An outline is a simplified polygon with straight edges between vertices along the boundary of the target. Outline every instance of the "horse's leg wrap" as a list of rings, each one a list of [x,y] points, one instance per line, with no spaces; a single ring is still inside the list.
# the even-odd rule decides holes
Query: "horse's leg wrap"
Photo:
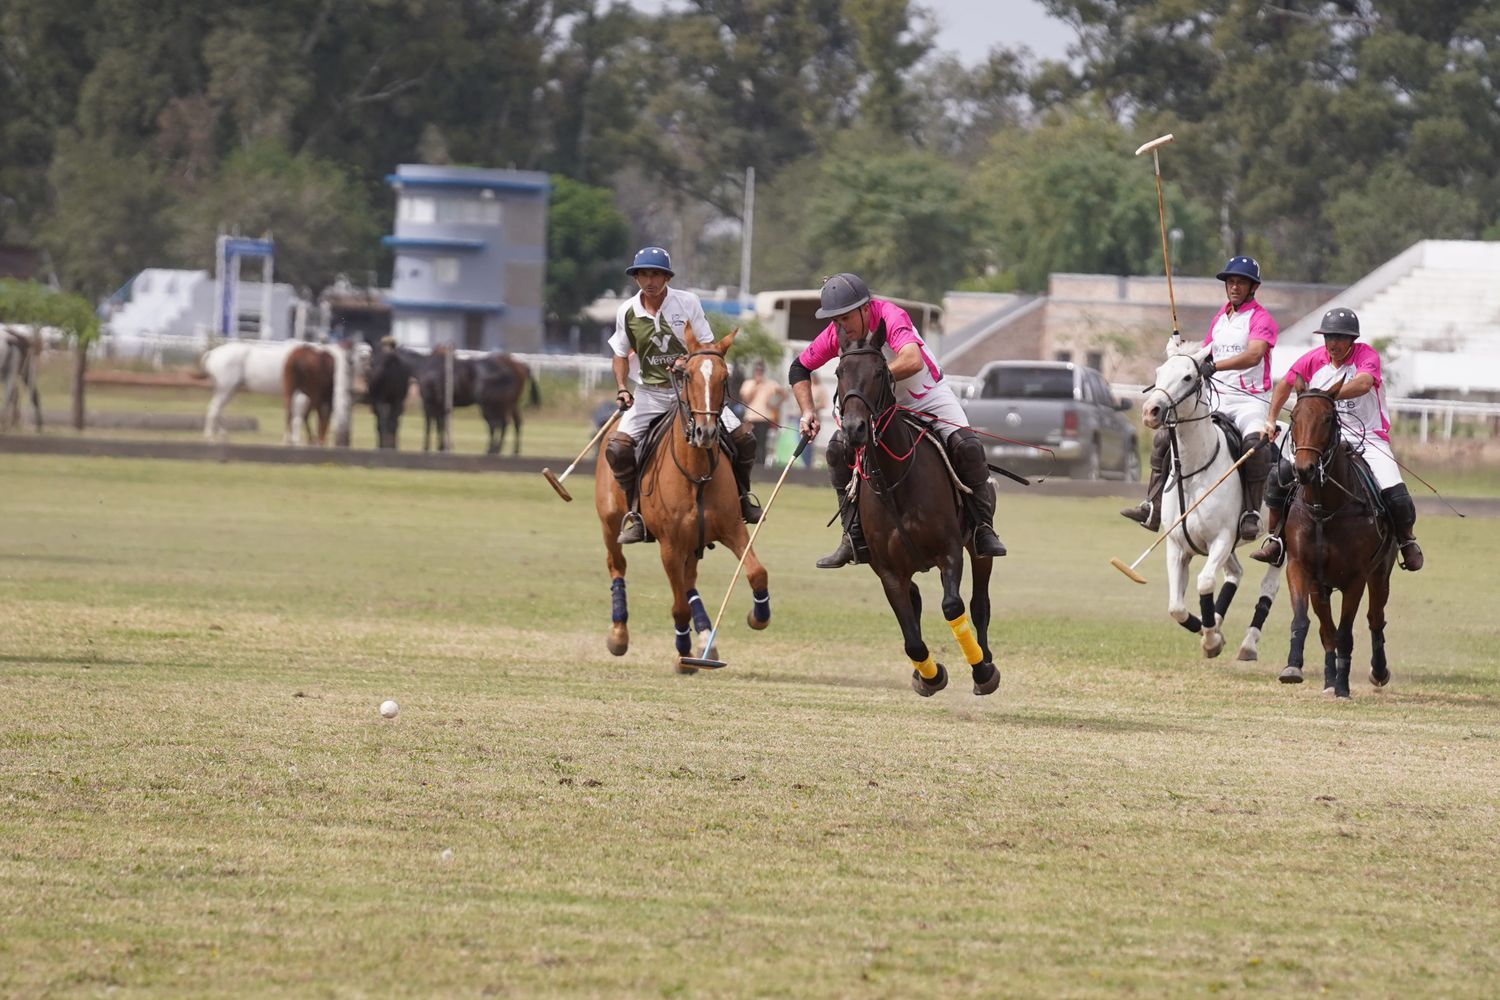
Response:
[[[1226,580],[1222,586],[1214,605],[1214,610],[1217,621],[1222,621],[1237,592],[1237,583]]]
[[[688,589],[686,594],[688,601],[693,627],[700,631],[709,631],[712,627],[712,623],[707,613],[700,595],[696,588]]]
[[[1414,531],[1416,512],[1414,503],[1405,484],[1399,483],[1380,492],[1386,507],[1390,522],[1399,544],[1402,557],[1402,569],[1413,571],[1421,569],[1424,561],[1422,552],[1417,543]]]
[[[938,668],[929,651],[924,659],[920,661],[913,659],[911,660],[914,670],[922,679],[930,681],[936,678],[938,672]]]
[[[1136,521],[1152,532],[1159,530],[1161,516],[1160,499],[1165,483],[1166,468],[1170,437],[1166,430],[1159,428],[1153,435],[1149,461],[1149,475],[1146,497],[1140,504],[1120,510],[1121,515]]]
[[[1336,651],[1325,651],[1324,678],[1324,689],[1325,693],[1333,692],[1335,688],[1336,674]]]
[[[1184,628],[1191,633],[1196,634],[1200,633],[1202,629],[1202,623],[1197,615],[1188,614],[1179,624]]]
[[[675,641],[675,647],[680,656],[690,656],[692,653],[691,638],[691,630],[688,628],[676,628],[674,625]]]
[[[1218,617],[1216,616],[1214,596],[1211,591],[1199,595],[1200,601],[1200,612],[1203,624],[1208,627],[1216,627],[1218,623]]]
[[[753,599],[752,613],[756,621],[765,622],[771,618],[771,610],[770,599],[768,590],[761,591],[752,591]]]
[[[959,479],[971,492],[963,498],[973,525],[973,537],[975,552],[981,556],[997,557],[1006,555],[1006,549],[994,531],[993,525],[996,503],[996,497],[985,456],[984,447],[972,430],[960,427],[950,434],[947,443],[955,471]]]
[[[1265,622],[1268,616],[1273,603],[1270,597],[1263,596],[1257,601],[1251,622],[1251,627],[1258,630],[1263,628]]]
[[[955,617],[948,620],[948,624],[965,657],[968,664],[972,667],[977,665],[983,661],[984,657],[974,629],[966,612],[961,612]]]
[[[639,496],[639,483],[635,441],[628,434],[614,434],[606,447],[606,460],[626,497],[626,513],[618,539],[619,544],[628,544],[645,541],[645,531],[638,512]]]
[[[750,492],[750,479],[757,457],[757,443],[754,434],[747,425],[743,424],[729,435],[734,449],[733,462],[734,476],[737,484],[742,515],[745,522],[751,524],[759,522],[762,512],[761,507]]]
[[[622,576],[612,580],[611,586],[612,622],[622,624],[628,622],[628,608],[626,590],[626,581]]]

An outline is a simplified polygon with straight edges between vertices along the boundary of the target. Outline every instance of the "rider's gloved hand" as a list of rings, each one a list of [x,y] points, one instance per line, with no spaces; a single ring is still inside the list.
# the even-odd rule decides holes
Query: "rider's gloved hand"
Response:
[[[618,390],[616,398],[618,407],[623,410],[633,407],[633,393],[627,388],[622,387]]]
[[[1215,359],[1210,354],[1199,363],[1199,370],[1202,377],[1207,378],[1212,377],[1217,370]]]

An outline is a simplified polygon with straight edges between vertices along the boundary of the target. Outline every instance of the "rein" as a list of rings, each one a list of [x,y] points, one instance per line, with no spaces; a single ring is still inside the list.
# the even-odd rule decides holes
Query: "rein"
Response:
[[[846,390],[838,399],[839,413],[846,412],[847,401],[852,398],[861,401],[869,414],[870,444],[856,448],[854,467],[856,473],[885,504],[909,552],[914,559],[921,560],[924,556],[906,529],[895,501],[895,490],[902,485],[915,467],[914,457],[918,446],[930,431],[926,426],[911,439],[911,429],[905,420],[898,418],[905,409],[896,402],[893,378],[881,350],[871,347],[858,347],[842,351],[839,356],[841,361],[846,357],[858,355],[873,355],[880,359],[881,384],[876,396],[884,406],[876,407],[865,394],[853,389]],[[882,452],[898,465],[899,473],[893,481],[888,480],[880,456]],[[898,448],[907,446],[903,455],[892,450],[892,445]],[[896,439],[888,444],[887,436]]]
[[[1208,410],[1196,417],[1180,417],[1177,408],[1191,398],[1197,401],[1201,396],[1206,381],[1200,374],[1181,397],[1175,398],[1165,389],[1153,385],[1147,391],[1148,398],[1151,391],[1160,392],[1167,400],[1167,415],[1163,423],[1167,429],[1169,437],[1174,479],[1179,502],[1179,510],[1187,511],[1188,507],[1185,489],[1186,481],[1209,470],[1218,458],[1224,442],[1223,435],[1216,433],[1214,448],[1206,462],[1200,468],[1184,474],[1181,462],[1181,449],[1177,433],[1178,425],[1211,419],[1212,413]],[[1192,551],[1201,556],[1207,555],[1206,549],[1198,543],[1189,530],[1187,518],[1182,518],[1180,526],[1183,537]]]

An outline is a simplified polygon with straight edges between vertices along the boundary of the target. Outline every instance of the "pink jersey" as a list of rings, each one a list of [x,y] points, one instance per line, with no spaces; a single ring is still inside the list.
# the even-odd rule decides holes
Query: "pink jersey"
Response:
[[[908,344],[917,344],[923,360],[923,368],[895,385],[898,401],[904,404],[923,398],[944,382],[943,372],[926,349],[925,343],[915,330],[909,315],[906,311],[888,301],[872,298],[869,304],[871,308],[870,327],[875,330],[883,318],[886,324],[886,340],[883,352],[888,363]],[[838,330],[836,324],[830,323],[799,356],[799,362],[809,371],[815,371],[838,356]]]
[[[1377,352],[1367,344],[1356,342],[1342,367],[1334,365],[1325,346],[1316,347],[1297,360],[1287,372],[1284,380],[1295,387],[1297,377],[1312,389],[1327,389],[1342,379],[1351,379],[1360,373],[1368,373],[1373,379],[1373,388],[1368,392],[1356,397],[1338,400],[1336,406],[1340,409],[1345,438],[1358,442],[1368,433],[1388,443],[1390,424],[1385,398],[1380,359]]]
[[[1277,341],[1278,327],[1270,313],[1257,301],[1253,299],[1231,313],[1227,302],[1217,315],[1203,344],[1213,346],[1213,357],[1217,360],[1243,353],[1253,339],[1267,342],[1267,348],[1261,366],[1248,369],[1217,372],[1213,377],[1227,393],[1263,395],[1271,389],[1271,350]]]

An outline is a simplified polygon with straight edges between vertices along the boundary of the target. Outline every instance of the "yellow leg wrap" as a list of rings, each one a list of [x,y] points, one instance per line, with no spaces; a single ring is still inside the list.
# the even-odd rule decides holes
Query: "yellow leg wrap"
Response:
[[[937,667],[930,653],[923,662],[911,661],[914,668],[921,677],[925,680],[933,680],[937,675]]]
[[[969,664],[973,666],[983,661],[983,652],[978,642],[976,633],[971,624],[967,613],[963,613],[948,623]]]

